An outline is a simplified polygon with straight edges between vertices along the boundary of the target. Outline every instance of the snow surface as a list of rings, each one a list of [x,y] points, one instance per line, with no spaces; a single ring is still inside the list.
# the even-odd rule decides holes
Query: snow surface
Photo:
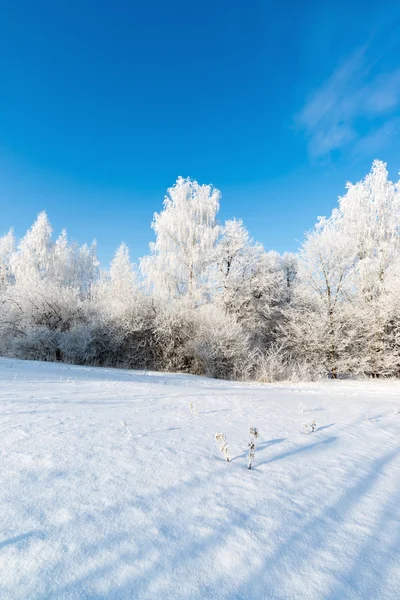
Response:
[[[392,408],[400,409],[400,385],[396,382],[325,382],[321,384],[247,385],[184,375],[102,369],[0,359],[0,596],[1,600],[120,599],[241,599],[294,600],[399,599],[400,593],[400,417]],[[256,426],[260,432],[253,471],[245,468],[249,426]],[[213,437],[218,430],[226,434],[232,461],[225,462]],[[317,432],[307,436],[301,432],[303,422],[317,419]],[[189,402],[195,403],[198,415],[190,413]],[[303,414],[299,413],[298,402],[307,405]],[[126,421],[133,437],[120,423]]]

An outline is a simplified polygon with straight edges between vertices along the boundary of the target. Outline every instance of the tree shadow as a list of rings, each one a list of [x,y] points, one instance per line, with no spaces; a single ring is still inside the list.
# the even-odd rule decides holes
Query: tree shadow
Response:
[[[365,541],[358,549],[357,553],[350,566],[341,572],[336,574],[336,581],[323,600],[342,600],[346,595],[350,586],[354,597],[358,596],[358,589],[366,589],[368,584],[373,589],[373,593],[367,597],[373,598],[390,597],[380,593],[384,586],[389,580],[386,575],[394,561],[399,562],[400,536],[400,528],[395,526],[394,522],[387,518],[387,507],[384,503],[380,517],[376,522],[374,529],[370,531]],[[384,547],[376,548],[380,540],[389,534],[393,539]],[[400,504],[400,489],[392,503],[397,508]],[[374,552],[373,564],[369,562],[368,555],[373,548]]]
[[[258,467],[262,466],[262,465],[277,461],[299,453],[311,450],[319,446],[324,445],[328,445],[335,442],[337,440],[337,436],[333,436],[323,440],[304,446],[299,446],[292,450],[290,450],[265,461],[258,463]]]
[[[213,527],[211,535],[203,539],[190,535],[182,537],[180,529],[173,531],[177,521],[172,513],[157,526],[163,537],[152,542],[146,539],[144,552],[149,555],[141,570],[122,584],[112,584],[113,577],[122,565],[132,565],[143,558],[140,546],[135,548],[131,535],[123,532],[102,537],[97,542],[91,542],[81,549],[76,559],[78,561],[82,555],[91,558],[107,549],[108,552],[115,551],[105,565],[90,567],[85,574],[74,578],[57,588],[49,589],[37,599],[46,600],[51,597],[74,597],[90,600],[130,600],[134,598],[150,598],[149,589],[157,579],[165,581],[165,574],[186,563],[200,557],[214,548],[233,530],[255,517],[246,510],[233,515],[225,527]],[[173,486],[165,492],[161,491],[158,495],[149,494],[145,496],[137,497],[136,502],[117,504],[96,514],[99,519],[115,519],[121,511],[138,505],[146,515],[154,502],[160,502],[161,517],[169,513],[161,507],[167,507],[171,498],[185,489],[185,495],[190,495],[192,487],[196,489],[204,483],[213,485],[219,482],[221,471],[219,470],[211,474],[207,473],[202,477],[197,476]],[[156,597],[174,598],[170,590],[179,589],[179,581],[167,577],[168,590],[164,596]],[[105,580],[111,584],[106,592],[96,592],[99,583]],[[155,547],[160,550],[155,557],[150,556]],[[204,521],[210,520],[210,526],[214,525],[212,518],[205,515]],[[128,543],[132,548],[126,549]],[[178,593],[176,597],[183,598]]]
[[[252,597],[271,597],[266,590],[272,574],[280,571],[285,572],[285,562],[291,563],[295,556],[296,571],[302,572],[304,564],[306,571],[312,571],[312,555],[318,560],[318,556],[326,554],[329,549],[333,548],[339,532],[345,523],[345,519],[370,491],[386,466],[399,456],[400,448],[396,448],[373,460],[370,468],[353,486],[349,486],[335,502],[326,504],[325,508],[317,514],[312,514],[304,524],[287,537],[261,565],[248,574],[247,580],[238,589],[235,598],[246,597],[250,583],[257,582],[252,588]],[[380,574],[374,568],[371,584],[372,590],[366,590],[365,577],[371,570],[371,556],[374,564],[377,556],[376,541],[378,536],[372,537],[369,532],[365,545],[357,548],[356,559],[346,573],[334,573],[334,580],[328,595],[323,595],[320,589],[318,597],[324,600],[342,600],[346,598],[380,598],[379,590],[385,582],[384,573]],[[389,560],[383,565],[387,570],[388,564],[395,557],[390,553],[400,537],[398,530],[396,537],[390,548],[386,548],[385,556]],[[354,481],[359,474],[360,466],[356,465],[352,473],[348,474],[347,481]],[[375,533],[382,530],[383,525],[382,520],[376,526]],[[367,545],[370,546],[370,556],[364,556]],[[354,580],[360,580],[358,589],[354,590]],[[393,522],[387,522],[387,526],[393,527]],[[318,526],[318,534],[314,533]],[[394,506],[399,506],[392,500]]]
[[[322,431],[331,427],[335,425],[335,423],[333,423],[319,427],[317,427],[316,432]]]
[[[382,415],[376,415],[378,416],[372,415],[370,416],[366,415],[362,421],[363,423],[368,424],[377,423],[381,419]]]
[[[22,541],[24,541],[31,538],[43,539],[45,536],[43,532],[44,531],[36,530],[32,530],[32,531],[4,540],[0,543],[0,549],[13,544],[17,544]]]
[[[179,427],[172,427],[168,428],[159,430],[153,430],[143,433],[136,433],[126,437],[130,438],[143,437],[148,437],[154,434],[161,433],[166,433],[172,431],[180,430],[183,428]]]

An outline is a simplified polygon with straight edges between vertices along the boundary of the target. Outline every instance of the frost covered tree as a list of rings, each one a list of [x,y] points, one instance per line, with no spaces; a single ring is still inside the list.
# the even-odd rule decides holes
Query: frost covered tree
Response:
[[[64,287],[72,287],[80,290],[81,294],[88,294],[92,283],[97,279],[99,265],[97,257],[95,241],[89,248],[85,243],[81,248],[75,243],[69,243],[65,229],[53,244],[52,240],[52,227],[45,212],[41,212],[32,226],[20,242],[16,251],[12,253],[10,260],[10,266],[16,282],[31,281],[46,280]]]
[[[75,242],[70,243],[65,230],[63,230],[52,248],[50,263],[47,273],[48,278],[62,286],[69,286],[78,289],[82,297],[86,297],[90,292],[92,284],[97,280],[99,273],[98,269],[99,265],[97,257],[97,252],[96,241],[90,247],[85,244],[81,247]]]
[[[87,297],[87,281],[93,278],[94,272],[89,273],[82,260],[82,250],[75,244],[70,245],[64,230],[54,244],[52,240],[52,229],[46,214],[42,212],[16,248],[8,252],[7,266],[9,273],[9,285],[3,290],[1,299],[3,307],[0,323],[0,342],[4,352],[10,352],[21,357],[51,360],[61,360],[63,356],[63,343],[70,330],[84,322],[87,316],[84,302]],[[97,260],[92,249],[90,262],[92,267]],[[11,241],[6,245],[11,249]]]
[[[46,213],[43,211],[38,216],[35,222],[22,239],[18,247],[18,251],[12,255],[11,265],[16,278],[18,280],[24,277],[41,277],[45,276],[49,267],[51,259],[52,243],[51,238],[52,232],[52,228]]]
[[[398,281],[400,250],[400,184],[389,181],[386,164],[380,161],[374,161],[371,171],[363,180],[355,184],[347,184],[347,192],[339,201],[339,209],[342,219],[342,227],[354,255],[353,276],[354,297],[353,303],[357,311],[357,324],[363,340],[361,360],[366,361],[365,369],[375,376],[396,373],[399,363],[399,355],[394,339],[396,335],[399,309],[399,290]]]
[[[341,215],[336,209],[329,219],[320,218],[314,229],[308,233],[298,256],[298,279],[293,291],[293,303],[286,312],[287,320],[285,328],[286,342],[295,354],[306,356],[315,367],[320,366],[328,372],[332,378],[336,378],[339,371],[348,369],[345,347],[349,340],[349,332],[345,333],[343,308],[348,300],[349,289],[349,275],[353,261],[353,251],[346,235],[343,231]]]
[[[298,255],[294,253],[290,252],[285,252],[281,258],[281,266],[283,273],[284,278],[286,285],[286,300],[288,303],[292,300],[293,286],[295,282],[298,270]]]
[[[220,192],[210,185],[200,185],[189,178],[180,177],[174,186],[169,189],[164,201],[164,210],[160,213],[155,213],[152,225],[157,240],[149,245],[151,254],[141,260],[141,270],[147,282],[151,287],[155,296],[164,300],[179,299],[187,299],[191,305],[200,305],[207,299],[209,270],[213,260],[215,246],[220,230],[216,217],[219,208]]]
[[[108,315],[108,318],[122,323],[125,319],[129,320],[129,316],[139,293],[139,288],[136,278],[133,265],[130,260],[128,247],[123,242],[117,250],[115,255],[111,263],[109,270],[102,273],[94,289],[93,301],[101,308],[101,312]]]
[[[56,241],[52,249],[52,254],[48,276],[61,285],[72,286],[76,283],[74,276],[74,250],[69,243],[66,230],[64,229]]]
[[[283,274],[278,253],[266,252],[261,244],[254,242],[250,237],[241,220],[232,219],[226,222],[220,239],[216,247],[215,254],[214,294],[216,303],[224,308],[227,313],[233,315],[253,336],[255,342],[261,344],[270,339],[278,317],[278,309],[283,299],[284,291],[284,285]]]
[[[109,272],[110,282],[110,287],[113,297],[120,302],[128,304],[130,299],[133,297],[137,287],[133,266],[130,260],[129,251],[126,244],[123,242],[117,250],[114,258],[111,264]]]
[[[89,324],[91,340],[91,347],[100,364],[107,364],[111,366],[119,366],[143,368],[154,367],[154,317],[151,305],[151,299],[144,295],[138,282],[134,267],[130,260],[128,247],[123,242],[117,250],[108,271],[103,271],[97,282],[93,286],[89,304],[93,315]]]
[[[10,231],[4,236],[0,238],[0,293],[4,291],[7,287],[12,282],[13,278],[11,264],[11,260],[13,255],[15,244],[14,234],[11,228]]]
[[[248,285],[251,274],[250,270],[254,261],[255,252],[251,250],[251,242],[250,237],[241,220],[233,219],[226,222],[221,232],[221,236],[215,248],[215,287],[217,290],[217,300],[229,314],[237,312],[237,306],[235,302],[240,295],[244,282]],[[262,250],[261,246],[258,250]]]
[[[96,282],[99,276],[99,262],[97,256],[97,243],[95,239],[90,245],[85,243],[79,249],[77,255],[77,270],[76,277],[79,282],[80,287],[82,291],[86,296],[90,295],[93,284]]]
[[[400,201],[399,184],[389,181],[385,163],[375,161],[370,172],[365,179],[355,184],[347,184],[347,193],[339,199],[339,204],[329,219],[321,218],[312,232],[308,234],[299,255],[298,275],[292,302],[287,312],[288,320],[286,324],[287,343],[295,354],[303,354],[315,366],[320,365],[334,377],[339,373],[366,373],[374,376],[396,374],[400,365],[398,341],[400,307],[398,299],[398,275],[400,251]]]

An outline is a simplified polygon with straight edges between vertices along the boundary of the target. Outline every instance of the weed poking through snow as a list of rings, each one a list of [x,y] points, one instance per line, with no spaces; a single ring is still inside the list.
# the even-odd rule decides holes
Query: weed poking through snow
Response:
[[[215,439],[220,445],[220,451],[225,454],[226,459],[229,463],[230,460],[228,454],[228,446],[226,438],[224,434],[222,433],[216,433],[215,435]]]
[[[248,469],[252,470],[252,464],[255,458],[256,444],[256,440],[259,436],[258,428],[252,427],[250,429],[250,434],[251,438],[249,443],[248,444]]]
[[[303,426],[303,433],[307,435],[316,431],[317,425],[315,419],[310,423],[312,424],[304,423]]]
[[[191,414],[196,416],[198,415],[197,408],[196,404],[193,402],[189,402],[189,406]]]
[[[125,428],[126,432],[129,437],[133,437],[128,426],[126,421],[121,421],[121,426],[123,426]]]

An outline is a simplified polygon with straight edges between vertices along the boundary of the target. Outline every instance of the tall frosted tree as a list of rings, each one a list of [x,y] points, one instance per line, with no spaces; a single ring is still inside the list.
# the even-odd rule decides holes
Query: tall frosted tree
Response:
[[[163,299],[185,299],[196,305],[203,303],[207,297],[209,269],[214,257],[214,248],[220,232],[220,228],[215,218],[219,209],[220,192],[211,185],[201,185],[189,178],[180,177],[174,186],[169,189],[164,201],[164,210],[160,213],[155,213],[152,225],[157,240],[149,245],[151,254],[141,260],[141,270],[156,297]]]
[[[38,216],[35,222],[22,239],[18,247],[18,252],[13,255],[12,262],[12,267],[18,281],[19,278],[34,276],[45,276],[49,267],[51,259],[52,245],[51,237],[52,233],[52,228],[46,213],[43,211]]]
[[[108,272],[103,272],[97,285],[96,284],[95,300],[99,305],[103,314],[115,321],[119,319],[124,320],[124,326],[127,327],[126,323],[132,310],[133,305],[137,302],[139,290],[132,264],[130,260],[129,251],[126,244],[122,243],[117,250],[111,264]]]
[[[273,320],[278,318],[277,309],[283,298],[283,277],[278,253],[266,252],[261,244],[253,242],[241,220],[233,219],[226,222],[223,228],[221,237],[216,248],[215,257],[215,302],[223,307],[226,312],[232,315],[251,332],[253,339],[261,343],[271,336],[271,332],[274,327]]]
[[[343,219],[342,225],[354,246],[359,274],[360,282],[365,292],[373,295],[380,292],[376,287],[377,281],[381,282],[385,279],[385,274],[393,259],[400,252],[400,194],[399,183],[394,183],[388,180],[388,173],[385,162],[375,160],[370,172],[364,179],[355,184],[347,183],[347,193],[339,199],[339,209]]]
[[[74,268],[73,249],[69,243],[66,230],[64,229],[56,241],[52,250],[52,257],[50,269],[50,277],[61,285],[74,285],[73,266]]]
[[[394,283],[398,275],[400,248],[400,192],[399,183],[394,183],[389,180],[386,164],[380,161],[374,161],[370,173],[361,181],[355,184],[347,184],[347,192],[339,201],[343,230],[354,254],[353,283],[355,294],[353,305],[357,307],[358,324],[363,338],[363,357],[367,362],[366,368],[372,375],[393,374],[398,369],[399,357],[393,338],[396,328],[398,308],[398,289]]]
[[[329,219],[320,218],[314,229],[308,233],[299,253],[297,279],[293,292],[293,303],[286,312],[288,319],[286,326],[287,342],[297,356],[305,356],[315,366],[320,366],[335,379],[341,369],[347,369],[344,344],[348,337],[344,336],[343,309],[347,299],[346,295],[349,290],[349,275],[353,258],[351,245],[343,231],[341,216],[337,209]]]
[[[400,250],[400,197],[399,184],[389,181],[386,165],[380,161],[375,161],[369,174],[356,184],[347,184],[347,190],[329,219],[321,218],[313,231],[308,234],[299,255],[298,281],[294,289],[294,301],[289,310],[289,341],[295,352],[304,354],[315,364],[320,364],[334,377],[340,372],[364,372],[375,376],[398,373],[400,361],[398,344],[400,304],[398,300],[398,274]]]
[[[95,239],[90,245],[86,244],[86,243],[81,246],[77,255],[76,277],[80,283],[81,293],[86,296],[90,296],[91,292],[91,288],[93,284],[97,279],[99,275],[99,261],[97,257],[97,243]]]
[[[135,281],[135,277],[130,259],[128,247],[125,243],[122,243],[117,250],[110,267],[110,281],[113,294],[121,301],[129,301],[129,299],[133,294],[136,288]]]
[[[5,288],[11,283],[13,278],[12,274],[11,263],[15,245],[15,241],[13,231],[11,228],[7,234],[0,238],[0,292],[4,291]]]
[[[250,237],[248,232],[244,226],[242,221],[237,219],[232,219],[227,221],[221,231],[221,236],[215,249],[215,289],[217,290],[216,297],[217,302],[221,304],[227,312],[236,312],[233,304],[235,296],[237,296],[242,284],[246,267],[250,267],[251,262],[248,257],[250,245]]]
[[[3,308],[0,326],[3,337],[3,347],[12,349],[15,354],[33,358],[62,358],[61,344],[63,339],[74,326],[85,321],[85,308],[82,302],[88,298],[88,284],[93,281],[97,264],[95,253],[95,246],[79,248],[77,244],[70,244],[64,230],[54,244],[52,240],[52,228],[45,212],[41,212],[8,260],[10,285],[2,292]]]
[[[298,254],[291,252],[285,252],[281,258],[281,269],[282,269],[285,282],[286,290],[286,301],[290,302],[292,298],[293,286],[296,279],[297,274],[298,270]]]

